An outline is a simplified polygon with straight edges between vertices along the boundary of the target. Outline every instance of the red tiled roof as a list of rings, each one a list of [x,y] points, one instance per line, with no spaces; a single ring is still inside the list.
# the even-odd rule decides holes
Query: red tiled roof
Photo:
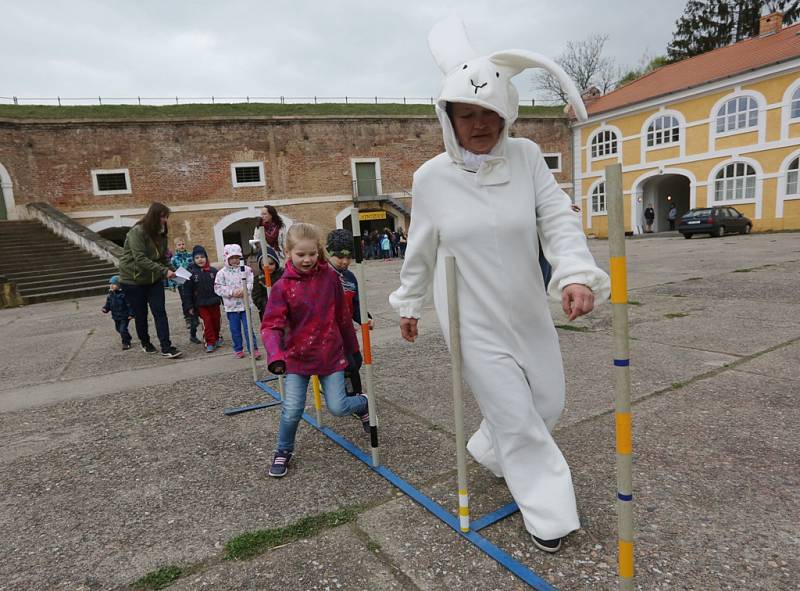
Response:
[[[586,106],[590,116],[690,88],[794,58],[800,57],[800,23],[784,28],[777,33],[768,36],[752,38],[659,68],[629,84],[600,97]]]

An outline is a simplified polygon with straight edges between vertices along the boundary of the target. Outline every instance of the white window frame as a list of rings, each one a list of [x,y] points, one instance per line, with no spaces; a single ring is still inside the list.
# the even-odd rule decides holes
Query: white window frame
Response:
[[[131,194],[132,190],[129,171],[126,167],[125,169],[92,169],[91,174],[93,190],[93,194],[96,196],[115,195],[120,194]],[[119,174],[124,172],[127,188],[124,190],[100,190],[97,176],[103,174]]]
[[[785,190],[783,198],[786,199],[800,199],[800,156],[796,156],[793,160],[790,161],[786,169],[786,175],[784,189]],[[791,176],[794,176],[795,192],[789,192],[789,184]]]
[[[777,178],[778,188],[776,197],[775,218],[783,218],[784,208],[784,202],[790,200],[796,200],[800,199],[800,174],[798,174],[798,193],[792,194],[788,194],[788,183],[790,172],[793,172],[792,165],[795,161],[800,160],[800,150],[795,150],[784,159],[781,165],[779,175]]]
[[[713,184],[710,186],[711,194],[710,203],[714,205],[733,205],[737,203],[752,203],[756,200],[758,185],[758,174],[756,170],[750,163],[739,160],[726,163],[715,172]],[[738,198],[729,195],[728,188],[733,186],[733,194],[737,191],[738,181],[741,181],[742,197]],[[752,195],[748,196],[746,193],[747,189],[747,181],[752,177]],[[723,183],[723,195],[721,199],[717,199],[717,191],[719,183]],[[746,171],[741,176],[736,173],[737,166],[744,166]],[[732,175],[728,174],[729,169],[733,169]],[[752,174],[748,174],[748,169],[752,170]]]
[[[659,113],[654,117],[649,120],[643,134],[643,139],[646,150],[653,150],[681,145],[683,130],[680,118],[670,111],[666,113]],[[668,121],[671,125],[656,130],[655,126],[658,121]],[[657,142],[657,135],[661,134],[662,140],[668,132],[669,141]],[[676,129],[678,132],[678,139],[672,140],[672,131]],[[650,145],[651,136],[654,144]]]
[[[790,104],[789,109],[789,120],[796,120],[800,119],[800,85],[794,91],[792,95]]]
[[[713,127],[716,137],[722,137],[755,131],[759,129],[761,117],[761,109],[758,101],[754,96],[747,94],[739,94],[725,100],[716,110],[710,123]],[[738,109],[738,104],[743,98],[755,105],[755,109],[749,106],[744,112],[746,113],[747,122],[745,126],[730,128],[727,125],[727,120],[733,115],[737,121],[742,112],[738,110],[734,113],[719,114],[723,109],[727,109],[728,105],[735,103]],[[724,131],[718,131],[718,123],[721,117],[726,121]],[[751,113],[755,113],[755,124],[749,124]]]
[[[378,195],[383,194],[380,158],[350,158],[351,166],[351,172],[352,190],[355,190],[357,178],[356,173],[356,163],[375,163],[376,186]]]
[[[589,139],[587,146],[590,161],[601,160],[620,156],[621,151],[621,135],[618,131],[607,126],[604,126],[595,131]],[[600,155],[595,156],[593,148],[595,144],[595,140],[599,140],[601,134],[607,134],[605,133],[613,135],[616,145],[616,149],[614,152],[610,152]],[[611,139],[604,139],[601,141],[596,142],[598,146],[609,146],[613,143]]]
[[[562,153],[544,153],[541,155],[545,158],[549,157],[553,157],[557,158],[557,168],[552,168],[548,167],[549,170],[554,173],[562,172]]]
[[[589,192],[589,204],[592,217],[593,216],[600,216],[607,215],[607,196],[605,186],[605,180],[601,180],[592,186]],[[600,206],[600,198],[602,195],[602,209]],[[597,197],[597,207],[595,207],[595,197]]]
[[[792,84],[787,87],[782,98],[781,109],[781,139],[785,140],[789,138],[789,129],[792,124],[800,123],[800,117],[792,118],[792,106],[800,97],[800,78],[797,78]]]
[[[255,187],[266,186],[266,181],[264,171],[264,166],[263,161],[256,161],[252,162],[235,162],[230,165],[232,186],[233,188],[248,187]],[[259,170],[260,180],[256,182],[237,182],[236,175],[236,169],[240,167],[258,167]]]

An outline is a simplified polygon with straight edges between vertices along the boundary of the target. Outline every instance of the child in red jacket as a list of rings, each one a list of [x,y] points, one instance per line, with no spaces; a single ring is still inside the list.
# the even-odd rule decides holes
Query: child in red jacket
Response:
[[[338,274],[326,262],[320,229],[310,224],[294,223],[286,233],[287,262],[283,276],[272,289],[262,323],[262,338],[268,354],[268,369],[275,374],[286,374],[285,389],[279,428],[277,449],[269,472],[269,476],[280,477],[286,475],[293,452],[297,428],[304,409],[309,378],[313,375],[319,376],[323,389],[327,407],[334,416],[353,414],[359,417],[365,431],[369,432],[369,419],[366,395],[346,397],[344,371],[348,365],[346,357],[359,349],[350,313]]]

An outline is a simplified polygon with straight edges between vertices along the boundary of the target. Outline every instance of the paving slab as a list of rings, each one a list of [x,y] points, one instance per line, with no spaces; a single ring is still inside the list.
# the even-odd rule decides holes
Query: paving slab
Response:
[[[794,342],[794,343],[770,352],[737,366],[737,370],[747,372],[763,375],[794,382],[795,385],[800,383],[800,342]]]

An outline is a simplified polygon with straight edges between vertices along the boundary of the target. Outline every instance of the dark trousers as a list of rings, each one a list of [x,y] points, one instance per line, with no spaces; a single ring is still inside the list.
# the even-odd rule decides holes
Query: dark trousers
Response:
[[[169,326],[165,306],[165,295],[163,281],[158,281],[149,285],[123,284],[123,290],[129,303],[134,311],[136,332],[141,344],[151,343],[148,328],[148,306],[153,315],[156,331],[160,344],[162,352],[167,352],[172,346],[169,333]]]
[[[179,284],[177,288],[180,295],[181,300],[184,313],[184,318],[187,324],[187,328],[191,328],[192,320],[196,321],[195,322],[195,330],[197,325],[197,320],[196,316],[193,316],[187,313],[188,308],[191,308],[191,302],[188,302],[189,305],[187,305],[187,294],[185,288],[185,283],[183,284]]]
[[[114,319],[116,331],[120,334],[121,338],[123,344],[130,344],[132,339],[131,335],[128,329],[129,319],[125,318],[123,319]]]
[[[669,222],[670,230],[674,230],[675,228],[675,220],[671,219],[669,219],[668,222]]]
[[[206,345],[215,345],[220,337],[221,322],[220,305],[213,306],[198,306],[197,312],[203,321],[204,329],[204,339]]]

